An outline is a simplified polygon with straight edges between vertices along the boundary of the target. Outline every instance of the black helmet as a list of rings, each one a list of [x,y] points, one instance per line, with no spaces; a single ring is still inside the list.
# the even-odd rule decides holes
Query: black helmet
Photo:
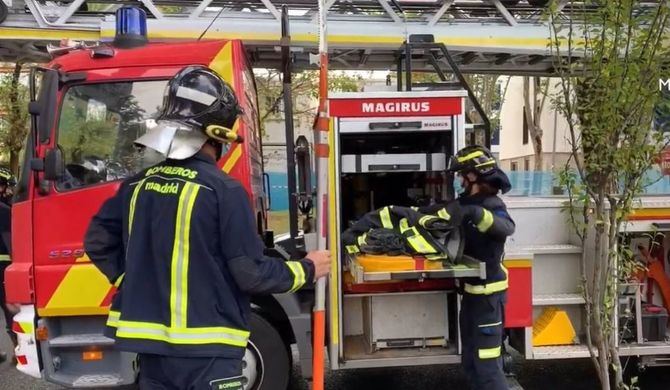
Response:
[[[188,66],[176,74],[167,85],[162,108],[156,121],[174,121],[197,128],[206,133],[209,137],[221,142],[230,142],[228,131],[232,129],[241,110],[233,90],[230,85],[212,70],[203,66]]]
[[[511,184],[508,177],[499,167],[494,157],[488,148],[477,145],[472,145],[464,148],[458,151],[457,154],[450,159],[448,170],[452,172],[458,172],[462,174],[473,172],[477,175],[478,179],[499,189],[502,193],[506,193],[511,190]]]
[[[4,185],[12,187],[16,185],[17,183],[16,179],[11,170],[5,167],[0,167],[0,185]]]
[[[182,160],[194,155],[209,141],[217,141],[220,156],[225,142],[242,142],[242,138],[232,130],[241,110],[231,87],[215,72],[203,66],[189,66],[177,73],[169,82],[165,91],[163,105],[155,122],[155,126],[150,127],[145,134],[135,140],[135,144],[150,148],[172,159]]]

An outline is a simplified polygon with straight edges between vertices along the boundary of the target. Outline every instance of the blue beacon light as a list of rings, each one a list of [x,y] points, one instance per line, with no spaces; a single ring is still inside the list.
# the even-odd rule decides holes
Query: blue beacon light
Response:
[[[113,43],[115,47],[127,49],[143,46],[147,44],[148,40],[147,36],[146,15],[145,11],[137,7],[123,6],[116,11],[116,26],[115,37]]]

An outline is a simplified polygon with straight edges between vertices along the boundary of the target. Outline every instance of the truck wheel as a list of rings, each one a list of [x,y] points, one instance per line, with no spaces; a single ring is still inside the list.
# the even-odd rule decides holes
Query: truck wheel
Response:
[[[256,313],[252,313],[250,320],[251,336],[245,354],[243,364],[243,375],[246,380],[245,390],[285,390],[288,386],[291,368],[291,355],[278,331],[266,320]]]

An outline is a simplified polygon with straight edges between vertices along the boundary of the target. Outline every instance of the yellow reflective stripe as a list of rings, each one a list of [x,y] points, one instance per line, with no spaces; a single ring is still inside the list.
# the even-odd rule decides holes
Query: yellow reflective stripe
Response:
[[[443,209],[438,210],[438,216],[447,220],[448,222],[451,218],[451,217],[449,213],[447,212],[445,208],[441,208]]]
[[[495,165],[496,162],[493,160],[489,160],[491,161],[486,161],[486,162],[475,165],[475,167],[481,167],[491,165]]]
[[[419,207],[413,206],[411,206],[410,209],[414,211],[419,211]]]
[[[359,246],[361,246],[366,244],[366,241],[367,233],[364,233],[364,234],[358,237],[357,241]]]
[[[306,282],[306,275],[303,267],[301,263],[296,261],[287,261],[286,264],[290,270],[293,275],[293,283],[291,289],[287,292],[294,292],[304,286]]]
[[[10,255],[6,254],[2,254],[1,256],[0,254],[0,262],[12,261],[11,260]]]
[[[485,232],[493,225],[494,221],[493,215],[489,210],[485,209],[483,209],[483,215],[481,221],[477,224],[477,228],[480,232],[484,233]]]
[[[233,328],[223,327],[175,328],[156,323],[132,321],[120,320],[120,313],[115,311],[110,311],[106,326],[117,328],[116,332],[116,336],[121,338],[144,339],[162,341],[173,344],[222,344],[242,347],[246,347],[250,332]]]
[[[249,335],[249,332],[230,328],[222,327],[184,328],[173,328],[160,324],[129,321],[120,320],[118,324],[115,337],[124,338],[139,339],[161,341],[173,344],[188,344],[192,345],[211,344],[221,344],[242,347],[246,347]]]
[[[483,349],[479,349],[478,352],[479,359],[491,359],[499,357],[501,354],[501,348],[499,345],[498,347],[492,348]]]
[[[466,283],[464,286],[464,291],[471,294],[480,295],[489,295],[498,292],[504,291],[508,289],[508,271],[501,263],[500,266],[503,271],[505,275],[505,279],[500,281],[482,285],[473,285]]]
[[[384,207],[380,212],[380,216],[381,222],[383,227],[387,229],[393,229],[393,224],[391,220],[390,212],[389,207]]]
[[[464,162],[469,160],[483,155],[484,153],[481,151],[476,151],[462,157],[460,157],[456,160],[460,163]]]
[[[359,249],[358,246],[354,245],[347,245],[345,248],[349,254],[354,254],[359,253]]]
[[[120,317],[120,312],[110,310],[106,324],[108,326],[113,327],[117,327]]]
[[[483,324],[478,326],[479,328],[490,327],[501,325],[502,325],[502,321],[500,321],[495,323]]]
[[[427,222],[435,218],[434,216],[427,215],[422,217],[419,220],[419,224],[424,227],[425,227]]]
[[[125,273],[122,273],[116,280],[114,283],[114,286],[118,288],[123,280],[125,275]]]
[[[190,225],[193,208],[200,187],[197,183],[186,182],[180,195],[175,226],[175,234],[171,265],[171,279],[170,302],[171,324],[171,328],[185,328],[187,324],[188,282],[188,273],[190,242]]]
[[[414,226],[408,230],[411,232],[411,235],[407,236],[408,243],[419,253],[426,254],[438,252],[434,248],[418,231]]]
[[[132,195],[130,203],[128,229],[129,235],[132,229],[137,199],[143,185],[146,179],[142,179],[141,181],[137,183]]]
[[[408,221],[405,217],[399,221],[400,232],[404,234],[407,240],[411,247],[419,253],[424,254],[435,253],[437,252],[433,247],[418,231],[415,227],[409,227]]]

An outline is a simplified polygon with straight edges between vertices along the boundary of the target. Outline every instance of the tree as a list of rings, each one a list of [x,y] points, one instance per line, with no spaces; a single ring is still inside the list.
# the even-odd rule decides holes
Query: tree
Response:
[[[22,68],[23,64],[20,62],[16,62],[12,74],[5,74],[0,76],[0,111],[2,114],[2,119],[0,122],[0,145],[9,152],[9,167],[16,176],[18,174],[19,156],[24,144],[29,129],[28,124],[29,117],[27,112],[28,96],[27,87],[20,82]]]
[[[655,107],[660,99],[658,81],[670,55],[667,39],[670,34],[670,4],[661,1],[642,10],[634,0],[589,0],[571,7],[568,22],[559,18],[554,5],[550,7],[551,45],[557,74],[560,78],[558,94],[553,104],[566,119],[569,131],[572,159],[577,171],[564,170],[562,179],[569,193],[568,209],[570,220],[584,247],[581,268],[581,280],[586,306],[586,342],[603,389],[625,389],[616,339],[616,301],[618,284],[634,267],[631,251],[621,239],[621,226],[632,211],[637,197],[645,190],[645,175],[651,168],[657,155],[666,143],[662,133],[651,130]],[[576,17],[584,21],[578,26],[572,22]]]
[[[281,76],[281,72],[274,70],[265,70],[256,73],[256,82],[258,93],[259,107],[261,127],[264,128],[265,121],[274,119],[279,121],[283,115],[283,92]],[[302,71],[294,75],[292,81],[293,114],[296,124],[305,121],[311,123],[316,114],[318,99],[318,71]],[[330,92],[351,92],[360,91],[364,79],[359,75],[352,75],[343,71],[338,72],[330,72],[328,80]]]
[[[534,171],[543,171],[543,130],[541,126],[541,118],[542,114],[548,94],[549,81],[543,81],[538,77],[532,77],[532,91],[533,96],[532,105],[530,98],[531,90],[530,86],[531,82],[531,77],[524,75],[523,82],[524,112],[525,120],[527,124],[535,156]]]
[[[511,79],[509,77],[502,83],[499,75],[479,74],[467,74],[465,78],[470,87],[481,106],[484,112],[488,117],[491,125],[492,137],[500,128],[500,109],[504,101],[507,89]],[[482,123],[483,121],[479,114],[474,108],[473,104],[469,104],[467,112],[468,117],[472,123]],[[483,141],[477,141],[479,144]]]

